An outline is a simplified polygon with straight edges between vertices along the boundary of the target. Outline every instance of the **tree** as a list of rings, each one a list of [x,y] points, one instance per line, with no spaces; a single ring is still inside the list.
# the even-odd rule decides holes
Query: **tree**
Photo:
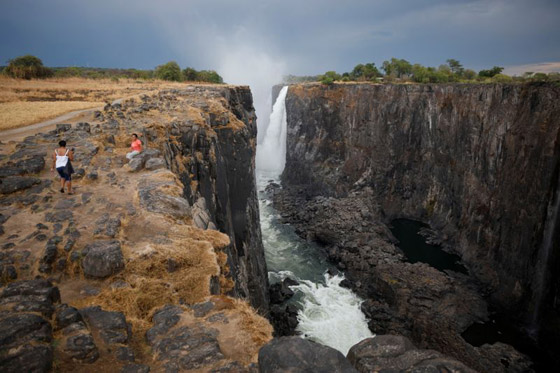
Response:
[[[381,75],[379,71],[375,65],[375,63],[369,63],[365,64],[357,64],[349,75],[349,79],[354,80],[374,80]]]
[[[487,78],[491,78],[496,75],[501,73],[502,72],[504,68],[503,67],[495,66],[491,69],[487,70],[483,70],[479,71],[479,76],[482,77]]]
[[[446,61],[453,74],[457,76],[458,77],[462,77],[463,73],[464,73],[464,69],[462,65],[458,60],[453,59],[449,59]]]
[[[476,78],[477,74],[475,71],[470,69],[465,69],[463,73],[463,78],[468,80],[472,80]]]
[[[156,78],[164,80],[173,81],[181,81],[181,70],[178,64],[174,60],[167,63],[156,67],[155,74]]]
[[[197,80],[200,81],[221,84],[223,83],[223,79],[216,71],[212,70],[202,70],[197,73]]]
[[[183,70],[183,77],[185,81],[196,81],[198,76],[198,75],[197,71],[194,68],[188,67]]]
[[[17,78],[27,79],[40,78],[44,78],[52,76],[53,74],[52,70],[47,68],[43,66],[42,60],[35,56],[31,55],[25,55],[9,60],[8,66],[2,71],[6,74],[12,77]]]
[[[321,83],[328,85],[330,85],[334,83],[334,81],[340,80],[342,76],[334,71],[327,71],[326,73],[320,76],[320,79]]]
[[[412,66],[407,60],[401,59],[391,58],[391,61],[384,61],[381,68],[385,71],[386,75],[392,76],[400,78],[408,76],[412,73]]]

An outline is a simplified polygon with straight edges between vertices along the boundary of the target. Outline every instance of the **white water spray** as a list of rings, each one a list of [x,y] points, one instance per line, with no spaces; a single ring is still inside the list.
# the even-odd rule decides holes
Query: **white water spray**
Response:
[[[368,327],[367,321],[360,308],[363,301],[350,290],[339,285],[344,278],[340,276],[330,276],[325,273],[325,285],[308,281],[301,281],[300,285],[292,287],[304,293],[303,308],[299,313],[297,330],[305,337],[338,350],[346,355],[351,347],[362,340],[373,336]]]
[[[287,125],[285,100],[289,87],[283,87],[274,105],[267,130],[262,142],[257,145],[257,179],[260,196],[259,201],[261,227],[267,263],[270,271],[269,275],[271,282],[281,281],[288,277],[298,281],[299,285],[291,287],[296,293],[295,297],[299,303],[298,325],[297,329],[304,337],[339,350],[345,355],[352,346],[364,339],[373,336],[368,328],[367,321],[361,310],[362,300],[350,290],[339,285],[344,276],[331,276],[324,273],[329,266],[324,258],[318,257],[318,248],[299,238],[292,228],[281,223],[278,215],[272,206],[269,197],[264,191],[270,179],[277,181],[285,166]]]
[[[288,91],[288,86],[283,86],[273,107],[268,127],[262,143],[257,145],[256,166],[257,170],[280,175],[285,167],[286,153],[286,143],[287,123],[285,103],[285,99]]]

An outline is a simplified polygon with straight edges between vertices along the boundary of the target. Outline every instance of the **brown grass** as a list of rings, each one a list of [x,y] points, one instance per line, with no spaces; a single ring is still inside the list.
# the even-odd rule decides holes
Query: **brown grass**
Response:
[[[111,102],[117,99],[134,96],[167,88],[177,88],[184,87],[185,83],[170,82],[157,80],[149,81],[142,81],[127,79],[122,79],[117,82],[107,79],[98,80],[79,78],[57,78],[38,80],[26,80],[16,79],[0,76],[0,130],[15,128],[44,121],[72,111],[102,106],[105,102]]]

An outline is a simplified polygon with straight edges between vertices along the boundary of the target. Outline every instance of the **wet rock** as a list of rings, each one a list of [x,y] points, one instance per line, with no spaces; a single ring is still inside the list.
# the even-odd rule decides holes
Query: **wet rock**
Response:
[[[162,168],[165,168],[165,162],[163,158],[151,158],[153,159],[148,159],[145,164],[145,168],[148,170],[154,170]]]
[[[98,306],[94,306],[78,310],[92,331],[96,331],[105,343],[110,344],[120,343],[121,344],[126,344],[130,337],[129,325],[127,325],[125,316],[120,312],[104,311]]]
[[[10,177],[7,177],[0,179],[0,194],[8,194],[16,192],[21,190],[28,189],[37,184],[40,184],[41,180],[37,178],[31,177],[14,176]]]
[[[348,353],[348,359],[357,370],[361,372],[386,371],[417,371],[434,372],[449,371],[461,373],[475,373],[476,371],[466,366],[462,363],[456,360],[449,358],[434,350],[420,350],[415,348],[408,338],[394,335],[380,335],[375,337],[364,340],[353,346]]]
[[[84,258],[82,262],[82,267],[85,275],[100,278],[104,278],[120,272],[124,267],[124,262],[120,242],[116,240],[100,240],[87,245],[82,252]]]
[[[270,321],[274,329],[274,335],[278,337],[285,336],[291,336],[296,335],[296,328],[298,324],[298,309],[293,305],[285,305],[272,304],[270,312]]]
[[[283,280],[283,282],[270,285],[270,291],[269,289],[270,295],[270,300],[271,304],[279,304],[291,298],[295,294],[289,287],[287,282]]]
[[[276,338],[261,348],[258,355],[259,373],[302,372],[357,372],[350,363],[340,352],[329,347],[325,346],[297,337],[284,337],[276,339]]]

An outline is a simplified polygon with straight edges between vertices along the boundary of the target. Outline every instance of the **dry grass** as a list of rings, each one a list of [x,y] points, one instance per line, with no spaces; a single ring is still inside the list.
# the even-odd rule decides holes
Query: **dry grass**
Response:
[[[53,102],[43,101],[36,101],[34,102],[16,102],[0,103],[0,130],[4,130],[21,127],[30,124],[40,122],[57,117],[66,113],[78,110],[93,108],[103,106],[103,102],[62,101]]]
[[[107,79],[96,80],[80,78],[58,78],[39,80],[21,80],[0,76],[0,130],[16,128],[54,118],[60,115],[77,110],[102,106],[105,102],[111,102],[117,99],[134,96],[167,88],[177,88],[184,87],[185,83],[158,81],[142,81],[126,79],[122,79],[118,82]]]

